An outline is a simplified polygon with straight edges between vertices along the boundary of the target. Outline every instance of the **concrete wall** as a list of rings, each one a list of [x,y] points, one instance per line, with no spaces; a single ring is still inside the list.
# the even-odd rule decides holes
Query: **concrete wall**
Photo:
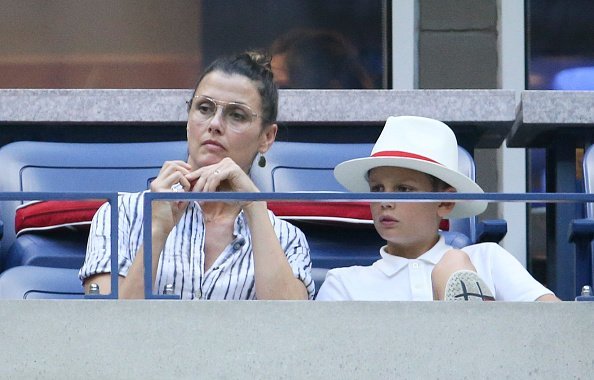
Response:
[[[419,88],[426,89],[492,89],[497,87],[497,11],[496,0],[419,0]]]
[[[414,302],[207,301],[29,301],[0,301],[0,340],[2,347],[0,358],[0,378],[155,379],[159,378],[248,379],[482,379],[523,378],[549,379],[591,378],[594,361],[589,347],[594,339],[594,303],[450,303]]]
[[[419,89],[498,89],[498,33],[497,28],[498,16],[497,0],[418,0],[419,18],[419,56],[418,63]],[[486,192],[497,192],[499,179],[496,164],[496,150],[480,150],[475,151],[475,160],[477,164],[477,181]],[[486,212],[480,216],[483,219],[499,218],[496,204],[490,204]]]

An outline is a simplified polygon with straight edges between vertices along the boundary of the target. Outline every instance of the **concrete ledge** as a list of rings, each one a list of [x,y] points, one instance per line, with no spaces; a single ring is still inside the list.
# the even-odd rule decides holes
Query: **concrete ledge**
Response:
[[[341,302],[239,301],[83,301],[0,301],[0,338],[3,348],[0,366],[1,378],[302,378],[378,379],[393,378],[589,378],[594,364],[590,347],[594,337],[594,303],[496,303],[474,304],[423,302]]]
[[[307,125],[318,129],[317,135],[334,137],[348,132],[355,135],[368,134],[367,140],[373,143],[388,116],[395,115],[415,115],[435,118],[450,124],[457,134],[462,134],[467,147],[495,148],[499,147],[511,128],[516,116],[516,105],[515,92],[507,90],[280,90],[278,123],[290,127],[292,136],[302,137],[308,133],[307,141],[316,141],[316,135],[306,129]],[[46,90],[9,89],[0,91],[0,127],[6,140],[24,138],[34,139],[41,138],[59,140],[58,134],[65,135],[68,140],[79,141],[87,139],[102,140],[113,134],[120,142],[134,140],[146,141],[148,129],[158,139],[163,136],[184,139],[187,116],[185,101],[191,97],[192,90]],[[344,126],[355,127],[351,131],[345,132]],[[125,131],[123,127],[137,127]],[[341,127],[340,133],[335,129]]]
[[[511,130],[506,144],[511,147],[545,147],[560,140],[554,134],[561,133],[557,136],[562,136],[563,141],[574,139],[581,142],[590,138],[592,128],[594,124],[594,91],[522,91],[521,96],[521,112]]]
[[[54,123],[118,123],[127,122],[136,123],[157,122],[164,123],[181,122],[187,120],[185,101],[189,99],[193,93],[189,90],[133,90],[77,89],[73,90],[65,89],[32,90],[28,89],[9,89],[0,91],[0,122]]]
[[[505,122],[512,123],[515,119],[516,104],[514,91],[504,90],[279,90],[279,122],[289,123],[316,122],[384,122],[389,115],[407,114],[439,118],[444,121],[459,122]],[[0,91],[0,122],[35,122],[40,123],[95,122],[99,123],[130,122],[142,123],[149,122],[169,123],[174,122],[187,122],[186,102],[191,96],[192,90],[126,90],[82,89],[78,90],[58,89],[51,90],[5,89]]]

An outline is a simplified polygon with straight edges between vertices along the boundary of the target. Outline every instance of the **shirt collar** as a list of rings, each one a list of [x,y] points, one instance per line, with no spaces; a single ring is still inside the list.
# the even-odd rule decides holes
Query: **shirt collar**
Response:
[[[233,233],[234,237],[238,237],[245,236],[249,237],[250,234],[245,232],[247,226],[246,217],[242,209],[237,216],[234,223],[234,229]],[[203,220],[203,211],[198,201],[193,201],[186,210],[187,213],[191,208],[195,209],[201,219]]]
[[[444,252],[451,248],[446,243],[444,237],[440,235],[440,238],[436,244],[428,251],[419,257],[418,259],[430,263],[434,265],[442,259]]]
[[[448,247],[443,237],[440,237],[437,243],[428,251],[416,259],[409,259],[389,254],[386,250],[387,246],[383,246],[380,250],[380,254],[382,259],[375,262],[373,265],[387,276],[392,276],[394,275],[406,267],[411,261],[420,260],[435,265],[441,258]]]

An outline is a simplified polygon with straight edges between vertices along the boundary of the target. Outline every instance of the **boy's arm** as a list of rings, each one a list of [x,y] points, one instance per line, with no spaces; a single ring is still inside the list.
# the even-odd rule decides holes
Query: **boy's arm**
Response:
[[[562,301],[553,294],[546,294],[537,298],[536,301],[553,302],[557,302]]]
[[[496,292],[495,299],[501,301],[554,301],[558,300],[554,293],[538,282],[514,256],[502,247],[494,243],[482,243],[487,250],[491,264],[491,269]]]

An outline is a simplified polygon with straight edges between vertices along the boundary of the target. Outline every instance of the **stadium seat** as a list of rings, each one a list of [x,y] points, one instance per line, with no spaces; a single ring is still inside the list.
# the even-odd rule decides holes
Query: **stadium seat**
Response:
[[[17,142],[0,147],[0,161],[5,174],[0,180],[0,191],[47,191],[56,192],[79,191],[93,192],[138,191],[146,189],[165,160],[186,159],[186,143],[182,141],[168,142],[113,144],[93,143]],[[276,142],[266,156],[268,163],[264,169],[254,164],[250,173],[257,186],[264,192],[310,191],[346,191],[334,178],[333,169],[338,163],[351,158],[368,156],[373,144],[347,144]],[[15,223],[15,214],[39,206],[23,202],[3,201],[0,205],[0,213],[5,224],[0,261],[4,269],[26,266],[78,269],[84,260],[88,224],[95,209],[86,217],[86,226],[70,225],[54,229],[29,227],[20,225],[38,216],[29,214]],[[323,281],[321,273],[330,268],[353,265],[369,265],[379,257],[379,248],[384,244],[368,218],[344,223],[345,217],[335,215],[329,218],[293,216],[270,201],[271,210],[298,225],[306,235],[310,244],[315,271]],[[476,218],[449,221],[450,229],[444,233],[448,242],[458,248],[478,240]],[[460,170],[474,179],[474,164],[471,156],[460,147]],[[59,213],[67,209],[62,201],[56,203]],[[339,211],[353,208],[352,203]],[[359,204],[369,213],[369,207]]]
[[[251,177],[262,192],[284,192],[347,191],[334,179],[333,170],[338,163],[352,158],[369,156],[373,144],[345,144],[323,143],[288,142],[279,141],[274,143],[266,155],[267,164],[263,169],[255,164],[251,168]],[[308,239],[314,268],[332,268],[342,266],[370,264],[379,257],[379,247],[384,244],[368,220],[361,220],[349,223],[341,223],[340,215],[319,215],[315,218],[300,215],[292,216],[285,212],[279,216],[285,218],[300,228]],[[277,214],[273,203],[269,207]],[[300,203],[291,205],[298,207]],[[369,213],[367,206],[364,210]]]
[[[84,292],[81,282],[78,277],[78,269],[73,269],[31,266],[20,266],[8,269],[0,274],[0,299],[80,299],[84,298]]]
[[[574,243],[575,251],[575,289],[578,296],[577,300],[583,300],[594,301],[594,297],[590,296],[583,297],[579,296],[583,286],[587,285],[591,287],[594,285],[594,249],[592,241],[594,238],[594,203],[585,203],[585,218],[573,220],[569,227],[569,241]],[[594,147],[590,146],[584,153],[583,161],[584,185],[584,191],[589,194],[594,194]]]
[[[8,144],[0,148],[0,163],[3,174],[0,180],[0,192],[36,191],[51,192],[103,192],[140,191],[146,189],[151,180],[156,176],[164,161],[176,159],[186,160],[186,141],[139,143],[73,143],[20,141]],[[62,229],[52,234],[43,228],[29,228],[16,235],[15,224],[16,210],[26,202],[14,201],[1,201],[0,206],[0,214],[4,223],[4,234],[0,254],[0,268],[6,269],[11,267],[23,265],[39,265],[72,268],[80,268],[84,259],[86,235]]]

